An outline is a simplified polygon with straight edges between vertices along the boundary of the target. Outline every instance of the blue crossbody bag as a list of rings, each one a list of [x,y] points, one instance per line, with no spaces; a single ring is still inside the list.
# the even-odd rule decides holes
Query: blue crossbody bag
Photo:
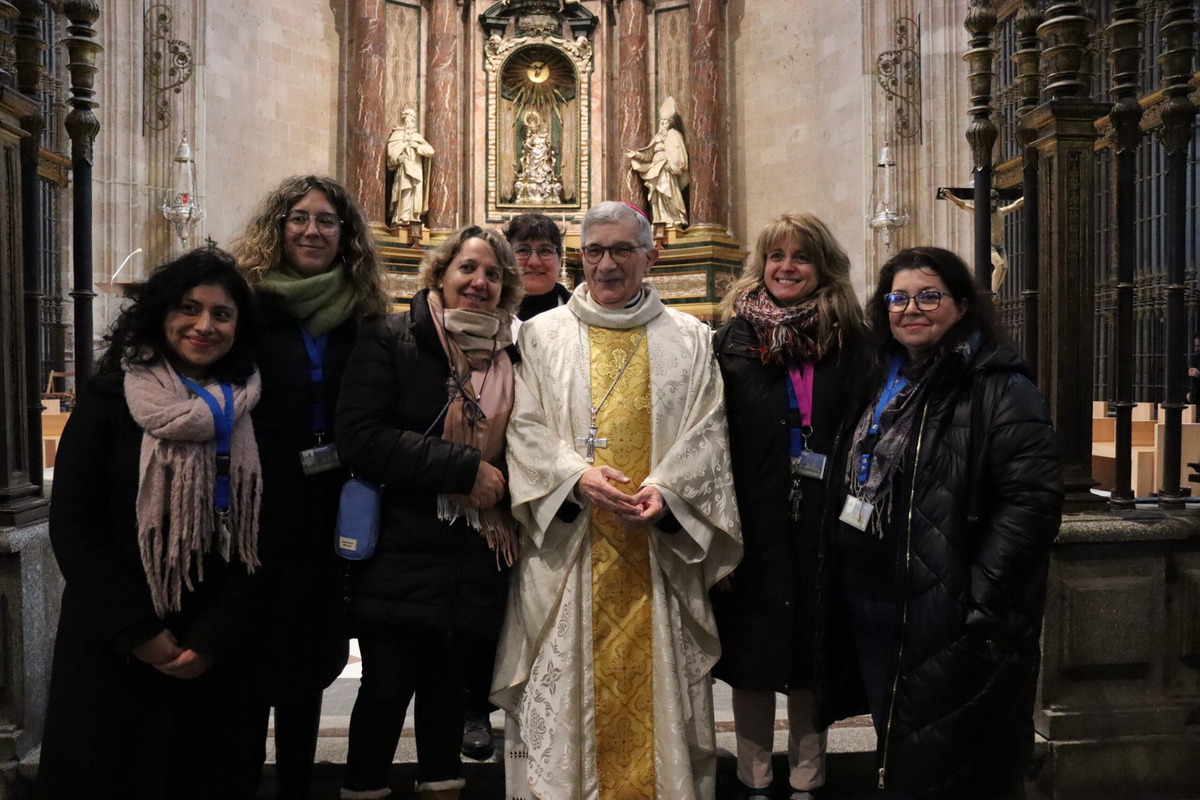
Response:
[[[334,545],[335,553],[342,558],[353,561],[368,559],[374,554],[378,537],[382,500],[382,487],[360,478],[350,478],[343,486],[340,497]]]

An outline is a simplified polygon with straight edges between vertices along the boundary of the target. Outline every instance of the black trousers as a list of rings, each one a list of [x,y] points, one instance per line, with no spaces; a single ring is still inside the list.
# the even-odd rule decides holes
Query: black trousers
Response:
[[[275,714],[274,724],[276,792],[270,796],[275,800],[310,800],[316,748],[321,717],[322,691],[316,690],[304,695],[296,694],[274,706]],[[266,754],[266,738],[272,706],[257,692],[230,720],[229,736],[239,742],[236,761],[228,769],[238,776],[239,784],[252,798],[259,788]]]
[[[458,779],[461,775],[460,747],[465,716],[463,684],[464,663],[468,655],[463,642],[440,633],[409,629],[359,636],[359,644],[362,661],[362,680],[350,720],[345,789],[362,792],[388,788],[388,779],[410,700],[415,696],[414,719],[418,759],[418,783]]]

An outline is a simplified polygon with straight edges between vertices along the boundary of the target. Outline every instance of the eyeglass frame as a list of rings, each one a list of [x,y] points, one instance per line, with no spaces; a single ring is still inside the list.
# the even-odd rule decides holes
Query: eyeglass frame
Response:
[[[547,261],[553,258],[557,258],[561,259],[562,253],[561,249],[557,249],[552,246],[548,245],[535,249],[526,245],[516,245],[512,247],[514,257],[520,260],[528,260],[528,258],[535,254],[543,261]],[[521,247],[530,247],[524,257],[521,254]]]
[[[943,298],[949,295],[949,293],[931,289],[926,289],[911,295],[904,292],[889,292],[883,296],[889,313],[902,313],[908,310],[910,302],[915,304],[918,311],[927,312],[937,310]],[[931,295],[936,296],[933,305],[928,307],[923,306],[921,299],[923,295],[927,300]],[[904,299],[903,306],[896,307],[901,295]]]
[[[606,246],[590,243],[581,247],[580,252],[581,260],[589,265],[594,266],[600,263],[606,254],[615,264],[622,265],[627,263],[636,250],[648,249],[644,246],[625,242],[619,242],[612,245]],[[614,251],[617,248],[629,248],[629,252],[619,258]],[[588,254],[589,248],[596,248],[600,251],[593,260]]]
[[[280,216],[282,226],[293,233],[304,233],[308,228],[310,223],[315,223],[318,233],[324,236],[329,236],[336,232],[340,232],[346,222],[335,214],[323,213],[314,215],[303,209],[293,209]],[[323,230],[320,220],[322,216],[336,220],[336,227],[331,230]],[[294,226],[290,217],[294,214],[303,214],[304,218],[302,226],[298,227],[299,221]]]

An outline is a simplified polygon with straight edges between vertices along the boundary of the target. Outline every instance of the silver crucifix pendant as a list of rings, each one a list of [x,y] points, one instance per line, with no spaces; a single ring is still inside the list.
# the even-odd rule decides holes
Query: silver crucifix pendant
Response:
[[[585,437],[577,437],[578,444],[585,447],[585,460],[589,463],[594,463],[595,447],[607,448],[607,438],[597,438],[598,427],[593,425],[588,428],[588,435]]]

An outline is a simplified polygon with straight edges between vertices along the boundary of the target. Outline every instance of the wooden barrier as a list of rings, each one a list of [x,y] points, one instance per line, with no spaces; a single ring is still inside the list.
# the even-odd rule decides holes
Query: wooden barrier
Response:
[[[42,432],[43,464],[44,468],[53,468],[58,444],[70,412],[62,409],[61,401],[57,399],[45,400],[46,407],[42,413]]]

